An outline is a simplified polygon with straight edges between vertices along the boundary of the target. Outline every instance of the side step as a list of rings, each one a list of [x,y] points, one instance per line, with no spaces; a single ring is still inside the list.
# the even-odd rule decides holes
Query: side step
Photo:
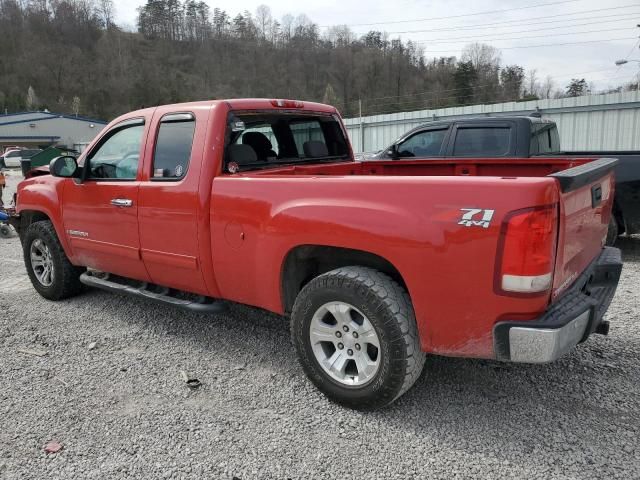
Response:
[[[165,287],[161,287],[153,286],[159,291],[155,292],[149,289],[150,285],[143,282],[138,282],[130,280],[104,273],[94,274],[90,271],[81,274],[79,279],[84,285],[118,293],[124,293],[149,299],[201,313],[219,313],[226,310],[226,303],[207,297],[198,296],[196,300],[184,299],[169,295],[170,290]],[[129,284],[133,282],[138,283],[139,286]]]

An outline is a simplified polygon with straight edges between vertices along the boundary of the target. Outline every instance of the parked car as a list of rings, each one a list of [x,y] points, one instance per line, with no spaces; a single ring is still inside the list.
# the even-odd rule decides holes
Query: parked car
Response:
[[[574,157],[608,157],[620,159],[616,169],[616,191],[607,244],[613,245],[618,235],[624,233],[632,234],[640,233],[640,151],[565,151],[561,149],[558,129],[555,122],[543,119],[534,113],[534,116],[517,116],[483,117],[432,122],[418,127],[404,134],[391,145],[378,153],[364,158],[385,160],[392,159],[460,158],[485,157],[502,158],[521,158],[538,157],[545,159],[551,156]]]
[[[534,363],[554,361],[594,333],[607,334],[609,324],[602,319],[615,292],[621,269],[620,250],[603,246],[611,213],[615,160],[590,158],[504,159],[456,159],[415,162],[382,161],[356,162],[336,108],[325,105],[287,100],[246,99],[170,105],[133,112],[112,121],[79,158],[59,157],[50,162],[50,176],[39,170],[19,184],[14,225],[21,237],[27,272],[37,292],[51,301],[72,297],[85,285],[147,298],[199,312],[219,312],[230,301],[251,305],[290,317],[292,340],[303,368],[312,382],[330,398],[353,408],[370,409],[387,405],[407,391],[420,375],[427,353]]]
[[[27,159],[32,157],[42,151],[41,149],[20,149],[18,150],[10,150],[0,157],[0,167],[5,168],[17,168],[21,167],[21,163],[23,159]]]
[[[7,149],[6,151],[1,154],[0,155],[0,168],[7,168],[7,166],[5,162],[5,157],[9,154],[14,152],[15,151],[19,151],[16,149]]]

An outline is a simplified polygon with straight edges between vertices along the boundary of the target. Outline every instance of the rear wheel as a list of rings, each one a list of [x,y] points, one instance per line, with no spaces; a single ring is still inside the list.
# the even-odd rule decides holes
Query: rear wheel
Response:
[[[51,221],[41,221],[30,224],[24,235],[23,242],[23,251],[26,270],[35,289],[43,297],[52,300],[61,300],[79,294],[83,287],[78,278],[84,269],[73,266],[68,259],[60,243]]]
[[[293,307],[291,328],[293,342],[304,370],[312,382],[329,398],[352,408],[373,409],[388,405],[408,390],[420,376],[425,360],[425,354],[421,351],[413,309],[407,292],[388,276],[370,268],[358,267],[343,267],[321,275],[307,284],[299,294]]]

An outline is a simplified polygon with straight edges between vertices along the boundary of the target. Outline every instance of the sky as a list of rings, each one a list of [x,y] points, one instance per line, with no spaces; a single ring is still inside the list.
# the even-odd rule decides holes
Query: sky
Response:
[[[391,38],[412,39],[424,47],[426,57],[459,56],[465,45],[472,42],[483,42],[498,48],[502,51],[502,65],[519,64],[529,71],[535,69],[537,78],[542,82],[550,75],[556,86],[562,88],[574,77],[584,78],[598,90],[619,85],[635,78],[640,72],[640,63],[631,62],[619,67],[613,63],[619,59],[640,59],[640,27],[640,0],[632,0],[484,0],[480,2],[469,0],[330,0],[303,2],[292,2],[288,0],[205,0],[212,8],[219,7],[232,16],[244,10],[254,12],[259,5],[267,4],[276,20],[287,14],[305,14],[323,30],[332,25],[347,25],[357,34],[363,34],[372,29],[389,32]],[[134,29],[138,7],[144,4],[146,0],[114,0],[118,23],[125,28]]]

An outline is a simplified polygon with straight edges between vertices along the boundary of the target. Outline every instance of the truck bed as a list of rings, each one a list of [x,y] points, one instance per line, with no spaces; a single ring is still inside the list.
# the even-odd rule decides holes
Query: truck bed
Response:
[[[493,177],[542,177],[590,162],[594,157],[554,157],[533,159],[525,158],[481,158],[373,161],[324,164],[325,165],[294,165],[249,172],[242,175],[251,176],[298,175],[335,175],[339,176],[348,175],[409,176],[470,176]]]

